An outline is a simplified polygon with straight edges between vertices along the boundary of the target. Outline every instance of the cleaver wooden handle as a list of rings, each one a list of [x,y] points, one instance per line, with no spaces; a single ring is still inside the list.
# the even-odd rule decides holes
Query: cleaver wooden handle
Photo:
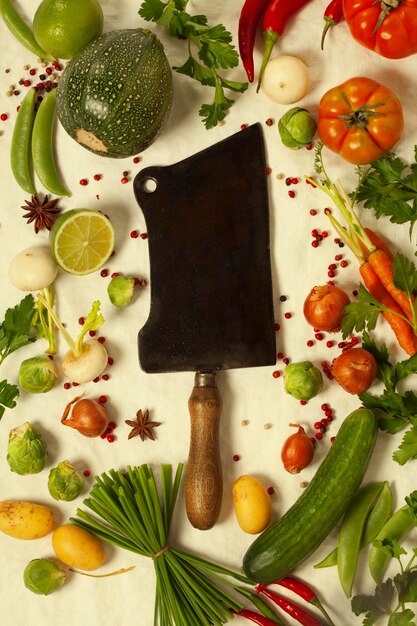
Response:
[[[222,400],[216,384],[215,372],[205,373],[197,372],[195,378],[195,385],[189,400],[189,409],[191,421],[191,430],[189,454],[185,477],[185,497],[188,519],[195,528],[202,530],[210,529],[216,522],[221,510],[223,484],[219,438],[220,417],[222,406]]]

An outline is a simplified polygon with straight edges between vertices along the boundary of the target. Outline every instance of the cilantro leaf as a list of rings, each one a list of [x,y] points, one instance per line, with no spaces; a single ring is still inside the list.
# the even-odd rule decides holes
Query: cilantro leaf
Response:
[[[360,400],[365,408],[375,409],[384,415],[378,415],[378,424],[380,429],[391,434],[395,434],[402,430],[407,425],[414,414],[410,412],[409,408],[412,409],[414,399],[417,403],[417,397],[411,392],[406,392],[403,396],[394,391],[387,391],[386,388],[381,395],[377,396],[367,392],[359,395]]]
[[[406,504],[410,513],[414,519],[415,521],[416,527],[417,525],[417,491],[414,491],[408,495],[405,499]]]
[[[399,559],[401,555],[407,554],[406,550],[394,539],[390,538],[385,538],[381,540],[374,539],[371,544],[386,554],[393,558]]]
[[[405,610],[398,612],[393,613],[390,617],[388,622],[388,626],[415,626],[414,616],[415,617],[414,612],[410,609],[405,609]]]
[[[382,216],[387,216],[392,223],[402,224],[410,221],[410,235],[417,217],[417,169],[414,163],[409,167],[403,160],[392,153],[388,153],[371,164],[356,191],[356,199],[364,204],[365,208],[372,209],[378,219]]]
[[[373,297],[361,283],[359,286],[358,301],[350,303],[343,308],[344,314],[341,326],[343,339],[350,336],[355,330],[359,332],[367,329],[372,331],[375,327],[379,313],[387,309],[386,307]]]
[[[396,586],[398,595],[399,602],[402,604],[405,603],[417,603],[417,570],[409,570],[397,574],[394,578],[394,582]]]
[[[386,344],[382,344],[379,348],[366,330],[362,335],[362,347],[371,353],[374,357],[378,365],[378,369],[377,376],[384,384],[388,391],[394,391],[397,380],[396,370],[390,362],[388,350]],[[404,365],[402,370],[406,370],[406,366]],[[416,360],[416,368],[417,366],[417,358]]]
[[[143,0],[139,10],[139,15],[147,21],[153,21],[168,29],[171,35],[180,39],[188,40],[188,58],[182,65],[172,68],[178,72],[197,80],[203,85],[211,87],[215,89],[214,101],[210,104],[203,104],[199,111],[207,130],[215,127],[219,121],[223,120],[227,111],[232,105],[234,101],[224,95],[224,89],[242,93],[248,88],[248,83],[227,80],[218,73],[217,69],[227,69],[236,67],[239,62],[239,55],[232,42],[232,36],[223,24],[209,25],[205,15],[191,15],[185,10],[188,0]],[[191,52],[193,45],[197,51],[196,58]]]
[[[34,299],[32,294],[28,294],[22,301],[13,307],[6,310],[3,323],[0,326],[0,363],[2,363],[6,357],[19,348],[24,346],[36,340],[36,337],[30,336],[30,331],[34,314]]]
[[[366,612],[366,621],[362,622],[366,626],[371,626],[377,622],[380,617],[384,615],[385,611],[381,609],[376,600],[374,596],[364,595],[357,595],[352,598],[351,603],[352,612],[358,616]]]
[[[16,405],[15,397],[16,399],[19,395],[19,391],[17,386],[9,384],[6,379],[5,380],[0,381],[0,420],[3,416],[6,408],[14,408]]]
[[[397,363],[395,367],[395,380],[397,383],[404,379],[412,374],[417,373],[417,352],[416,354],[407,359]]]
[[[394,274],[393,279],[395,286],[405,292],[405,293],[409,298],[417,289],[417,272],[414,263],[408,260],[406,256],[400,253],[397,253],[394,260],[393,267]]]
[[[167,4],[159,0],[144,0],[139,10],[139,15],[147,21],[158,21],[166,8]]]
[[[403,465],[410,460],[417,458],[417,428],[415,427],[406,432],[400,445],[398,450],[393,453],[393,460],[397,462],[399,465]]]

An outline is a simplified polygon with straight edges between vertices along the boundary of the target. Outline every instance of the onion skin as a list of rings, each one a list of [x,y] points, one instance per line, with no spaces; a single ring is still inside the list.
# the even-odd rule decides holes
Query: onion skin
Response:
[[[364,393],[371,385],[376,375],[378,367],[375,359],[371,353],[362,348],[351,348],[337,357],[333,363],[331,370],[333,376],[337,383],[346,391],[354,395]]]
[[[83,396],[78,396],[67,404],[61,419],[61,423],[66,426],[76,429],[79,433],[87,437],[97,437],[105,431],[108,423],[108,413],[106,408],[101,404],[94,400],[81,398]]]
[[[315,286],[310,292],[305,301],[303,310],[306,321],[313,327],[323,331],[331,332],[339,330],[344,315],[343,310],[346,305],[350,303],[350,298],[343,290],[334,285],[324,285],[322,286]]]
[[[298,474],[303,469],[309,465],[313,458],[314,454],[314,445],[305,432],[303,427],[298,424],[290,424],[290,426],[297,427],[298,431],[287,438],[283,445],[281,452],[281,458],[285,470],[292,474]]]

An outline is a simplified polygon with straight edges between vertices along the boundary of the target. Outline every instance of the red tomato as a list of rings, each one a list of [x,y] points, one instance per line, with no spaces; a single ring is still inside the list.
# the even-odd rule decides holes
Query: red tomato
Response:
[[[381,0],[343,0],[343,10],[345,19],[355,40],[364,46],[385,57],[394,59],[401,58],[417,53],[417,0],[395,0],[399,6],[390,7],[388,2]]]
[[[374,80],[366,77],[353,77],[342,84],[331,89],[325,93],[319,104],[318,133],[323,144],[350,163],[361,165],[370,163],[379,158],[386,152],[391,149],[401,136],[403,131],[403,117],[401,103],[395,94],[388,88],[383,86]]]

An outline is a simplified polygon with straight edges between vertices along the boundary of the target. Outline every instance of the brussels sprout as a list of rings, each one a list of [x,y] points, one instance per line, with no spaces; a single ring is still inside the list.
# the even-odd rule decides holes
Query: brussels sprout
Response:
[[[12,471],[21,475],[37,473],[41,471],[45,465],[47,457],[47,447],[40,434],[34,430],[29,422],[25,422],[24,424],[11,430],[9,434],[7,453],[7,460]]]
[[[43,559],[34,559],[29,562],[25,568],[23,575],[24,585],[31,591],[37,594],[48,595],[56,591],[62,587],[65,581],[66,573],[59,563],[51,559],[41,558]]]
[[[84,484],[84,480],[81,474],[67,461],[64,461],[59,463],[57,467],[53,468],[50,472],[48,482],[48,488],[51,495],[55,500],[72,501],[80,495]]]
[[[134,294],[135,280],[133,277],[121,276],[115,276],[110,282],[107,289],[110,300],[115,307],[125,307],[131,304]]]
[[[57,379],[57,370],[52,360],[45,355],[25,359],[20,366],[18,378],[20,387],[26,391],[32,393],[43,393],[49,391],[54,385]]]
[[[284,370],[284,386],[287,393],[300,400],[309,400],[318,394],[321,390],[323,381],[320,370],[307,360],[303,362],[288,364]]]
[[[278,123],[278,130],[283,144],[292,149],[297,150],[311,144],[317,129],[317,123],[312,117],[306,109],[298,107],[294,107],[282,116]]]

